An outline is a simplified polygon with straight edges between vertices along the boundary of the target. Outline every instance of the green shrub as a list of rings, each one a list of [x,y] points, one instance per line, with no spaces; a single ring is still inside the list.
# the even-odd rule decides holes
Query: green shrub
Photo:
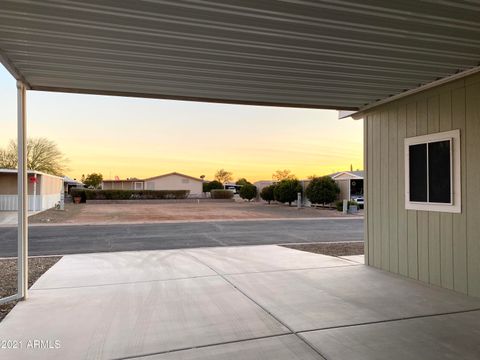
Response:
[[[239,194],[242,199],[247,199],[249,202],[257,196],[257,188],[255,185],[248,183],[249,184],[244,184],[240,189]]]
[[[70,194],[72,197],[78,197],[78,195],[81,199],[80,203],[85,203],[87,199],[86,194],[86,192],[90,190],[88,190],[84,188],[73,188],[70,190]]]
[[[240,178],[242,179],[237,180],[235,184],[237,185],[241,185],[242,186],[248,184],[252,184],[249,181],[244,178]]]
[[[338,211],[343,211],[343,200],[339,200],[335,202],[335,206]],[[348,201],[348,203],[347,207],[351,207],[349,206],[354,205],[358,207],[358,203],[356,201],[350,200],[352,201]]]
[[[328,176],[322,177],[316,177],[311,180],[306,189],[305,194],[311,203],[316,204],[321,204],[325,205],[334,202],[340,192],[340,188],[338,186],[332,178]]]
[[[162,200],[169,199],[186,199],[190,193],[189,190],[84,190],[86,200],[154,200],[158,199]]]
[[[260,193],[260,196],[263,200],[268,202],[269,205],[271,201],[275,200],[274,193],[275,185],[270,185],[263,188]]]
[[[339,200],[335,202],[335,206],[338,211],[343,211],[343,201],[341,200]]]
[[[214,199],[232,199],[234,195],[234,193],[233,192],[229,190],[219,189],[213,189],[209,192],[211,193],[211,198]]]
[[[211,192],[211,190],[218,189],[224,189],[223,185],[221,182],[214,180],[210,182],[204,182],[203,185],[203,192]]]
[[[297,193],[302,192],[302,187],[297,179],[288,179],[281,181],[275,185],[274,194],[275,200],[282,203],[288,203],[291,207],[291,203],[297,199]]]

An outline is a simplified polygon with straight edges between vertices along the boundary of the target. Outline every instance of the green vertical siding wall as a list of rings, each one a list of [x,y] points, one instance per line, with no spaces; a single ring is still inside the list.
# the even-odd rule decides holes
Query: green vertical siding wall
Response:
[[[367,202],[365,212],[365,247],[366,261],[369,265],[443,287],[480,297],[480,75],[474,75],[373,109],[364,114],[365,158],[366,179],[365,188]],[[409,210],[405,210],[404,138],[445,131],[460,129],[462,206],[462,212],[457,214]]]

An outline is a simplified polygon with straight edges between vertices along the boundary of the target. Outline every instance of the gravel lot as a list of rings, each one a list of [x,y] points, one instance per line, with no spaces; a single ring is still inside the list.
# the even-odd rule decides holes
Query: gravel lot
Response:
[[[304,244],[284,245],[285,247],[298,250],[321,254],[333,256],[364,255],[364,243],[357,241],[355,242],[331,242]]]
[[[0,298],[10,296],[16,293],[17,289],[17,259],[0,259]],[[29,287],[44,273],[52,266],[62,258],[60,257],[35,257],[33,258],[29,258]],[[16,302],[11,302],[9,303],[0,305],[0,323],[11,309],[15,306]]]
[[[232,220],[286,218],[313,218],[336,217],[351,217],[333,209],[305,208],[298,209],[293,206],[274,204],[269,205],[263,202],[237,202],[215,203],[201,202],[199,203],[133,204],[66,204],[65,211],[50,210],[34,215],[29,218],[30,223],[81,224],[107,224],[130,223],[150,223],[180,220]]]

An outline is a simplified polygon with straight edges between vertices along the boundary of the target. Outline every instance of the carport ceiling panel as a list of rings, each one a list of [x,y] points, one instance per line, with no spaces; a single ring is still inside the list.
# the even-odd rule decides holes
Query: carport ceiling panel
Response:
[[[189,1],[49,0],[1,0],[0,5],[0,49],[18,78],[23,77],[33,89],[189,99],[345,109],[355,109],[378,100],[478,65],[480,58],[480,6],[465,2],[403,1],[374,0],[358,2],[350,1],[258,1],[254,0],[206,1]]]

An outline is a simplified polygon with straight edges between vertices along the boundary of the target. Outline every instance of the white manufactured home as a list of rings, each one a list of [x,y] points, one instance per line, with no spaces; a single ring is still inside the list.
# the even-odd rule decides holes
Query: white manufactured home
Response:
[[[28,211],[42,211],[53,207],[60,202],[62,193],[64,190],[64,183],[63,178],[37,171],[28,171]],[[0,169],[0,211],[14,211],[18,210],[17,170],[7,169]]]

